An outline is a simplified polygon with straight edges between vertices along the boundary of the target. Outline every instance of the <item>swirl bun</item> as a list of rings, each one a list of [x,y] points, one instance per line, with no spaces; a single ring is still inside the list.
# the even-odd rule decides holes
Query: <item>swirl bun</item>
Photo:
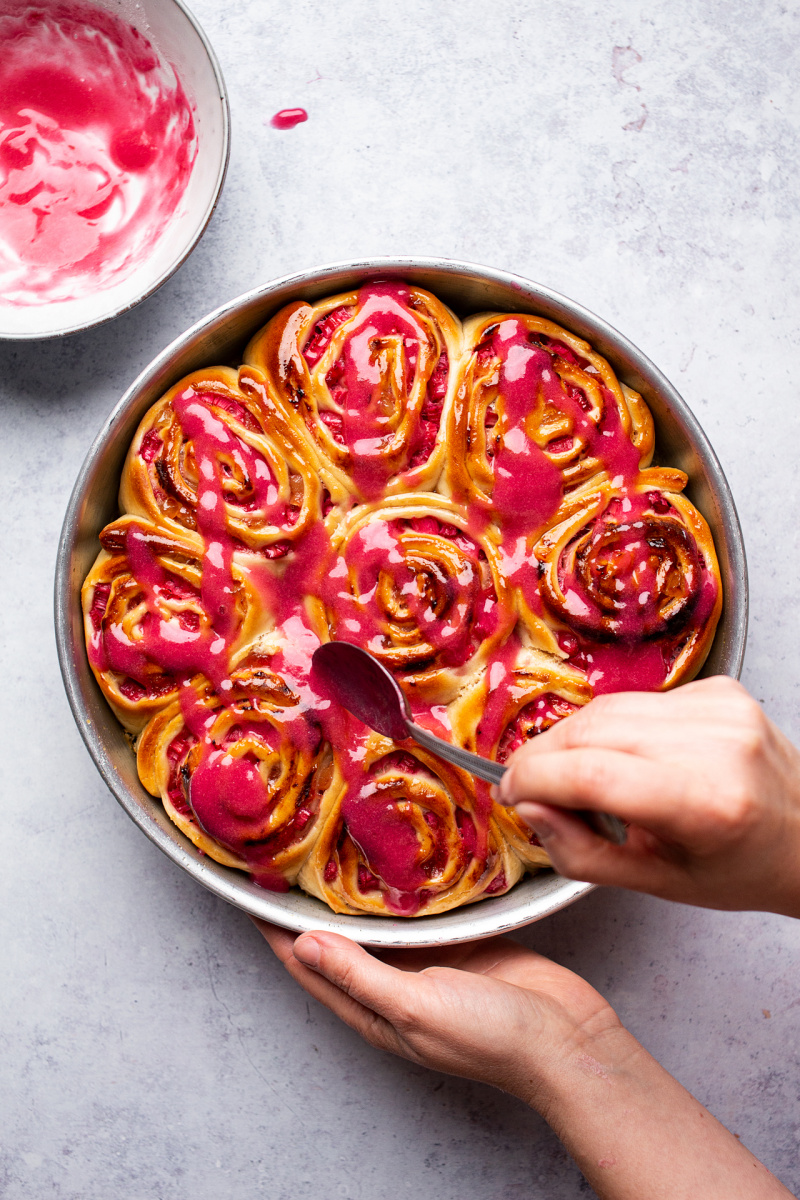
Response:
[[[245,361],[262,370],[285,405],[298,411],[321,461],[336,468],[358,500],[376,500],[379,496],[435,487],[444,458],[444,438],[460,347],[460,325],[452,313],[431,294],[417,287],[391,283],[377,283],[312,304],[295,302],[282,309],[248,345]]]
[[[515,617],[510,608],[508,591],[498,565],[496,548],[491,541],[468,531],[467,515],[455,504],[433,494],[415,493],[356,508],[343,523],[333,541],[335,562],[323,593],[326,618],[331,637],[363,645],[404,684],[413,700],[446,705],[514,626]]]
[[[543,733],[591,700],[594,692],[581,672],[551,655],[521,645],[519,641],[511,639],[476,683],[453,708],[451,719],[455,741],[476,753],[502,764],[531,738]],[[529,869],[549,865],[549,860],[537,837],[513,810],[492,803],[487,785],[475,780],[477,794],[492,808],[494,820],[523,864]]]
[[[428,915],[508,890],[522,875],[521,861],[510,851],[494,820],[480,812],[470,776],[418,747],[399,750],[391,741],[373,733],[367,739],[357,773],[345,767],[347,785],[300,874],[299,884],[338,912],[412,916],[423,910]]]
[[[586,670],[596,690],[619,690],[621,670],[631,675],[633,654],[640,659],[632,680],[660,690],[691,679],[705,659],[721,609],[722,597],[716,555],[707,523],[681,492],[687,477],[677,470],[651,469],[640,474],[632,486],[604,478],[574,497],[565,517],[539,540],[533,550],[541,571],[541,592],[548,612],[577,637],[577,646],[568,640],[562,645]]]
[[[221,367],[194,372],[175,385],[150,410],[138,430],[128,454],[122,476],[120,498],[123,509],[157,522],[178,535],[188,530],[210,535],[223,531],[243,546],[264,552],[267,558],[279,558],[321,518],[325,483],[337,490],[330,479],[322,480],[304,456],[304,441],[293,433],[291,414],[285,414],[257,373]]]
[[[201,678],[184,683],[179,699],[154,716],[140,738],[137,759],[142,782],[153,794],[160,795],[170,817],[198,848],[224,864],[248,870],[256,881],[273,890],[286,890],[295,879],[341,786],[330,748],[316,722],[304,707],[300,692],[273,670],[268,660],[251,659],[233,675],[234,690],[225,704]]]
[[[139,732],[153,714],[176,698],[179,681],[201,670],[218,683],[224,678],[227,660],[220,651],[247,643],[255,634],[259,618],[259,603],[247,574],[234,565],[223,610],[204,586],[203,542],[187,532],[179,539],[160,526],[128,515],[105,527],[100,536],[103,549],[83,585],[82,599],[88,657],[98,683],[120,722],[131,732]]]
[[[457,383],[458,400],[451,411],[446,482],[451,494],[465,503],[484,506],[502,526],[524,529],[526,533],[552,519],[564,493],[605,468],[611,458],[630,472],[650,464],[654,442],[652,418],[640,395],[619,382],[608,362],[593,351],[589,344],[549,320],[522,314],[485,314],[468,319],[464,327],[464,352]]]

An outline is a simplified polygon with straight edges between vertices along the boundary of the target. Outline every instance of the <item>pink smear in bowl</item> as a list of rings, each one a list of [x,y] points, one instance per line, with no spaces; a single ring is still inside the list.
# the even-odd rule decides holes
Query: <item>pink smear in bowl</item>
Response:
[[[159,57],[151,43],[139,31],[98,6],[49,0],[30,4],[0,1],[0,302],[16,305],[38,305],[75,299],[120,282],[144,259],[175,213],[189,180],[198,150],[192,107],[173,68]]]

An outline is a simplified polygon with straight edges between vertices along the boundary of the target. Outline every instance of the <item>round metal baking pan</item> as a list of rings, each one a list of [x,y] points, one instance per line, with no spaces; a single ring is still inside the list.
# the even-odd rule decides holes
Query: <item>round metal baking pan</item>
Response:
[[[142,788],[129,742],[97,686],[87,661],[80,601],[80,586],[97,554],[99,530],[118,515],[117,495],[120,473],[130,441],[144,413],[170,386],[190,371],[217,363],[238,362],[249,337],[283,305],[297,298],[312,300],[354,288],[371,279],[402,278],[432,291],[462,316],[483,310],[528,311],[553,320],[586,339],[611,362],[621,380],[641,392],[653,413],[656,429],[656,462],[681,468],[691,479],[686,492],[709,522],[719,555],[725,602],[716,637],[701,675],[724,674],[739,677],[745,649],[748,608],[748,587],[742,535],[732,495],[712,447],[691,411],[661,372],[623,335],[576,303],[540,285],[508,273],[463,262],[439,259],[382,258],[331,265],[284,277],[229,302],[193,326],[157,356],[125,393],[98,435],[81,469],[67,510],[58,552],[55,591],[55,619],[58,653],[67,694],[79,729],[100,773],[117,800],[147,836],[175,862],[211,891],[250,914],[293,930],[329,929],[370,946],[401,947],[457,943],[511,930],[558,911],[592,889],[592,885],[566,880],[551,872],[524,878],[507,894],[435,916],[406,919],[336,915],[320,901],[296,889],[282,895],[258,888],[243,873],[223,867],[199,853],[168,819],[160,803]]]

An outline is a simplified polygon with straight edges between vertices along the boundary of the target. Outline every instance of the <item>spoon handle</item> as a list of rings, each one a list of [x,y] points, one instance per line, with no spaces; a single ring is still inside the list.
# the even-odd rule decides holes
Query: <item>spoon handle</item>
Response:
[[[408,720],[407,725],[410,736],[419,744],[433,753],[490,784],[499,784],[506,768],[499,764],[447,742]]]
[[[504,766],[445,741],[437,736],[408,720],[407,726],[409,734],[419,745],[456,766],[491,784],[498,784],[506,770]],[[627,832],[623,823],[615,815],[589,810],[572,810],[574,815],[578,817],[602,838],[616,845],[623,845],[627,839]]]

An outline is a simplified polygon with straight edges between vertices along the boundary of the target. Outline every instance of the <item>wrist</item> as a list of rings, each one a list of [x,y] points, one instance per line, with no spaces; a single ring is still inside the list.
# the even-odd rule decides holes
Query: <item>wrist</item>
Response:
[[[554,1127],[559,1123],[559,1114],[567,1103],[574,1104],[584,1090],[595,1091],[597,1085],[626,1069],[632,1057],[642,1049],[609,1005],[605,1005],[580,1023],[564,1012],[550,1023],[546,1037],[539,1037],[517,1061],[512,1086],[505,1087],[538,1112]]]
[[[558,1131],[571,1122],[574,1113],[607,1102],[612,1094],[616,1096],[628,1091],[637,1076],[642,1060],[650,1058],[635,1038],[622,1024],[612,1010],[611,1017],[602,1028],[585,1031],[571,1042],[564,1044],[548,1078],[546,1092],[542,1094],[543,1107],[538,1109],[548,1122]]]
[[[529,1100],[557,1134],[598,1195],[608,1200],[640,1200],[644,1196],[700,1196],[708,1200],[789,1200],[790,1194],[757,1159],[656,1061],[618,1021],[567,1042],[540,1086],[532,1091]]]

